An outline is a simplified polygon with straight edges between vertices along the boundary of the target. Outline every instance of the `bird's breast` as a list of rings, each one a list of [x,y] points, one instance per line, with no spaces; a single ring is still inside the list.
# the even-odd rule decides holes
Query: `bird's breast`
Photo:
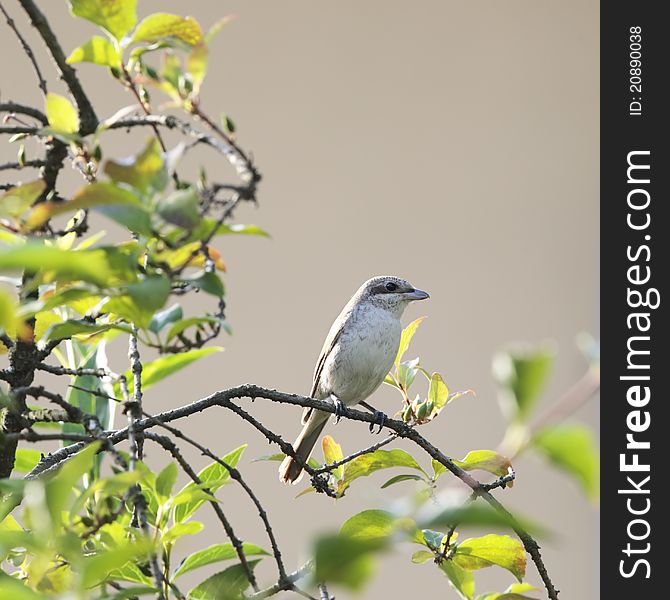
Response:
[[[397,352],[401,333],[401,322],[386,311],[373,308],[359,312],[343,331],[324,369],[324,384],[345,404],[355,404],[364,400],[379,387],[392,365]]]

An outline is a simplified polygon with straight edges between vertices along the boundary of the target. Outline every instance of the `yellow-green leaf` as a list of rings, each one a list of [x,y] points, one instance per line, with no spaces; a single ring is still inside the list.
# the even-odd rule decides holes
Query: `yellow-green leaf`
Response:
[[[463,460],[454,460],[455,464],[468,471],[473,470],[483,470],[501,477],[507,475],[512,467],[510,459],[494,451],[488,450],[479,450],[469,452]],[[507,484],[511,487],[513,482]]]
[[[322,440],[322,447],[325,463],[328,465],[340,461],[344,456],[341,447],[330,435],[326,435]],[[343,464],[332,471],[333,474],[336,479],[341,479],[343,472]]]
[[[461,567],[452,560],[444,560],[439,568],[447,575],[450,583],[463,599],[472,600],[475,592],[475,584],[474,577],[471,572]]]
[[[79,117],[76,109],[68,99],[57,94],[52,93],[48,93],[45,102],[45,110],[47,118],[49,124],[55,131],[70,134],[78,132],[79,128]]]
[[[42,179],[31,182],[14,187],[5,192],[0,198],[0,217],[9,217],[13,219],[17,219],[38,199],[45,189],[46,185]]]
[[[72,14],[80,17],[100,26],[112,34],[117,40],[121,40],[124,36],[135,24],[137,19],[136,14],[136,8],[137,0],[70,0],[71,10]]]
[[[153,190],[162,190],[167,182],[167,173],[160,144],[157,139],[152,137],[148,141],[146,147],[137,155],[122,159],[106,161],[103,167],[103,171],[116,182],[126,183],[142,193]]]
[[[68,202],[44,202],[35,206],[28,215],[26,221],[26,228],[33,229],[41,226],[48,220],[59,215],[87,208],[115,205],[123,205],[143,211],[140,201],[132,192],[108,182],[96,182],[80,188]],[[146,222],[150,222],[147,213]]]
[[[549,427],[539,432],[533,441],[535,446],[545,454],[550,461],[569,474],[576,478],[586,494],[592,500],[597,500],[599,493],[599,452],[592,432],[586,426],[575,423],[568,423]]]
[[[190,45],[194,45],[200,42],[203,38],[202,30],[198,22],[191,17],[183,17],[176,15],[165,13],[156,13],[147,17],[139,24],[132,37],[132,42],[147,42],[151,43],[176,38]]]
[[[62,250],[55,247],[32,242],[19,246],[4,247],[0,253],[0,270],[17,271],[26,270],[30,272],[39,272],[51,276],[53,280],[65,281],[74,280],[87,281],[103,287],[111,275],[111,272],[104,253],[98,250],[78,251],[77,252]]]
[[[119,52],[109,39],[99,36],[93,36],[90,40],[72,51],[66,62],[70,64],[81,62],[87,62],[110,67],[118,67],[121,59]]]
[[[402,331],[401,338],[395,362],[396,369],[398,366],[403,356],[409,347],[411,340],[420,324],[426,317],[420,317],[411,323]]]
[[[217,562],[228,560],[234,560],[238,558],[238,554],[231,543],[225,543],[221,544],[216,544],[202,550],[190,554],[179,566],[178,570],[173,574],[175,579],[188,572],[200,567]],[[243,547],[244,556],[264,555],[268,555],[268,552],[256,545],[244,542]]]
[[[496,565],[508,570],[520,581],[524,578],[526,566],[526,554],[523,545],[520,541],[508,536],[492,534],[481,537],[467,539],[460,543],[452,559],[454,563],[466,570],[472,571]]]

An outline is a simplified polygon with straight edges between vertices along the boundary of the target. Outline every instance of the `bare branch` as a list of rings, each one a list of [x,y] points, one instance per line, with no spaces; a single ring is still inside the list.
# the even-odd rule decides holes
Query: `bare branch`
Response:
[[[38,168],[42,167],[46,165],[46,160],[36,159],[34,160],[27,160],[22,163],[16,162],[11,162],[0,164],[0,171],[5,170],[19,170],[25,168]]]
[[[11,114],[21,114],[32,117],[44,125],[48,124],[46,116],[44,113],[32,107],[27,106],[10,101],[5,102],[0,102],[0,112],[5,112]]]
[[[36,74],[38,81],[38,86],[44,95],[46,95],[48,91],[46,82],[42,74],[39,66],[31,48],[18,30],[14,21],[4,8],[1,2],[0,4],[0,10],[3,14],[9,27],[12,29],[19,41],[19,42],[30,61]]]
[[[59,42],[44,15],[33,0],[18,0],[29,17],[32,24],[36,29],[44,41],[55,63],[61,77],[68,87],[78,107],[80,120],[80,134],[85,135],[92,133],[98,125],[98,120],[92,105],[79,81],[75,71],[66,61],[66,57]]]

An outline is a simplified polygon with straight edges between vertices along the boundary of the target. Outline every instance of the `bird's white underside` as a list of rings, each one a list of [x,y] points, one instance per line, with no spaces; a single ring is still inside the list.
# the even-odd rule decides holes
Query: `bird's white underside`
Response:
[[[323,366],[317,391],[317,397],[326,398],[333,394],[346,405],[351,406],[365,400],[380,386],[393,364],[399,344],[402,328],[399,318],[389,311],[367,303],[363,303],[357,306],[346,323],[336,343],[329,354]]]

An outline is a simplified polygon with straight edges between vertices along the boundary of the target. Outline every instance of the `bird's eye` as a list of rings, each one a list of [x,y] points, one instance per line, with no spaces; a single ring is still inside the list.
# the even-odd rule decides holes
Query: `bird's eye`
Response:
[[[387,282],[389,283],[386,283],[385,287],[388,292],[392,292],[396,291],[398,286],[395,283],[391,282]]]

